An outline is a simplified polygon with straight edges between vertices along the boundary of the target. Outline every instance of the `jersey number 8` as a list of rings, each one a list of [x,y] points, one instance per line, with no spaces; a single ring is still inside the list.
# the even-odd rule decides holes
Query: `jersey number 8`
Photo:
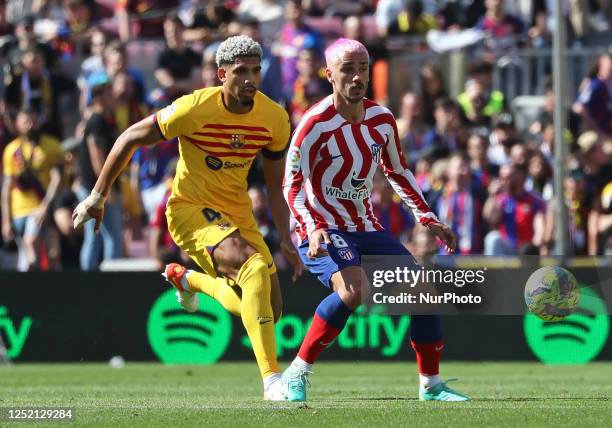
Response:
[[[339,248],[344,248],[348,247],[348,245],[341,235],[334,234],[330,234],[329,237],[331,240],[334,247]]]

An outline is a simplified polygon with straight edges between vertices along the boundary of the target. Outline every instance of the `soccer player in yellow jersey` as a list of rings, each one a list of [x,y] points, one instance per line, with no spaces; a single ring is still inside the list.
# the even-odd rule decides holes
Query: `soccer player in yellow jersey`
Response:
[[[216,298],[227,310],[241,318],[251,341],[264,383],[264,398],[268,400],[286,400],[280,386],[280,370],[276,358],[274,324],[281,314],[282,300],[274,262],[252,215],[252,207],[247,191],[247,173],[258,151],[263,153],[265,178],[274,222],[281,236],[281,249],[294,267],[294,280],[304,269],[290,237],[288,209],[281,192],[281,184],[284,173],[284,152],[290,136],[289,118],[285,110],[257,90],[260,79],[262,50],[259,44],[246,36],[234,36],[223,42],[216,53],[218,76],[223,86],[197,90],[176,100],[169,106],[131,126],[119,137],[105,162],[100,175],[89,197],[77,206],[73,214],[75,228],[94,218],[98,229],[103,214],[104,202],[112,184],[138,147],[155,143],[178,136],[180,157],[166,213],[169,230],[175,242],[199,264],[205,273],[189,271],[177,264],[167,265],[164,275],[177,290],[179,302],[188,312],[197,310],[197,291]]]

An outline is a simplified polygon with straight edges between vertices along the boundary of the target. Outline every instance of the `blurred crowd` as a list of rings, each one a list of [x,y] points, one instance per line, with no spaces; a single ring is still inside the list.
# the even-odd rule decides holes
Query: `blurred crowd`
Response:
[[[325,77],[323,52],[328,42],[341,35],[363,41],[371,52],[371,80],[368,98],[395,107],[401,144],[421,190],[440,219],[451,226],[458,237],[458,254],[543,255],[555,253],[556,210],[567,210],[570,254],[582,255],[612,255],[612,58],[610,51],[598,56],[576,90],[577,96],[567,108],[567,125],[563,139],[568,153],[562,194],[553,193],[555,135],[553,118],[555,98],[550,75],[543,94],[535,94],[542,100],[538,115],[520,126],[504,91],[494,85],[493,66],[499,49],[551,47],[552,0],[357,0],[241,0],[212,1],[102,0],[0,0],[0,59],[2,66],[0,139],[1,205],[0,268],[16,268],[21,271],[68,269],[97,270],[102,262],[145,257],[159,266],[170,261],[187,261],[167,233],[164,212],[179,152],[176,140],[139,149],[109,195],[100,234],[93,233],[93,223],[78,232],[72,229],[71,213],[77,203],[88,195],[117,136],[134,123],[197,88],[219,85],[214,58],[219,41],[234,34],[247,34],[263,44],[261,91],[286,107],[294,127],[309,107],[332,91]],[[453,94],[438,62],[423,61],[416,77],[389,65],[388,40],[416,36],[433,45],[456,48],[479,42],[485,52],[465,66],[463,91]],[[372,195],[376,213],[382,224],[416,254],[437,250],[435,238],[417,224],[381,175],[376,177]],[[563,12],[570,46],[589,44],[597,34],[610,36],[610,5],[608,0],[565,0]],[[249,176],[249,193],[260,229],[282,268],[284,264],[267,202],[260,162],[255,162]],[[410,89],[403,94],[389,91],[389,74],[404,73]],[[146,61],[132,49],[157,40]]]

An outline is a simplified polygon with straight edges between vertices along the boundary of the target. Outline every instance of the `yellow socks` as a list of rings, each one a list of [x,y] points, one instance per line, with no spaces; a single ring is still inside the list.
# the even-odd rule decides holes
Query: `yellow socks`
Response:
[[[270,276],[265,259],[260,253],[256,253],[243,264],[235,280],[242,290],[241,318],[251,342],[262,377],[265,378],[280,371],[276,357],[275,330],[272,307],[270,300],[271,287]]]
[[[241,299],[233,287],[228,284],[226,279],[221,277],[214,278],[209,275],[194,271],[189,271],[186,277],[191,291],[198,291],[208,295],[214,298],[221,303],[224,308],[229,312],[239,317],[241,316]]]

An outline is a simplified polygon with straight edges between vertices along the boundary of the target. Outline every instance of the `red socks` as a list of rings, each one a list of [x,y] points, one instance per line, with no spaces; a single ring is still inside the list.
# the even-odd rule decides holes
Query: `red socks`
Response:
[[[411,344],[416,353],[418,372],[424,375],[435,375],[439,374],[439,364],[441,359],[441,355],[444,344],[443,340],[441,338],[440,340],[428,343],[417,343],[411,340]]]
[[[299,350],[298,355],[300,358],[308,363],[313,364],[319,355],[340,333],[342,329],[333,326],[327,322],[316,313]]]

